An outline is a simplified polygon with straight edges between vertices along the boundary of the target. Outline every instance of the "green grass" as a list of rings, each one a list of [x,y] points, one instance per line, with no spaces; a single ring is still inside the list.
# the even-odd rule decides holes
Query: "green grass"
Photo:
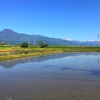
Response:
[[[12,48],[12,46],[5,45],[5,46],[0,45],[0,50],[8,50]]]
[[[38,46],[31,46],[29,50],[29,48],[22,48],[18,46],[17,47],[15,46],[0,46],[0,61],[7,60],[16,59],[24,57],[37,56],[41,56],[55,53],[68,52],[100,52],[100,47],[91,47],[77,46],[50,46],[46,48],[41,48]]]

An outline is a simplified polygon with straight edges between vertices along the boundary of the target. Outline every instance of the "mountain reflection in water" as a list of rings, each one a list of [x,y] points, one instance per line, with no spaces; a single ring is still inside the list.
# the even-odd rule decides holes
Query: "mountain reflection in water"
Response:
[[[29,62],[41,62],[52,59],[59,59],[67,57],[66,58],[76,57],[81,55],[82,56],[86,56],[97,57],[97,61],[99,64],[99,61],[100,53],[78,53],[80,52],[76,53],[78,52],[74,52],[72,53],[63,53],[50,55],[44,56],[34,57],[26,58],[18,59],[18,60],[4,61],[0,62],[0,66],[4,67],[5,68],[10,68],[15,66],[15,65],[28,63]],[[62,70],[69,69],[65,67],[66,68],[62,68]],[[51,67],[51,65],[48,66]]]

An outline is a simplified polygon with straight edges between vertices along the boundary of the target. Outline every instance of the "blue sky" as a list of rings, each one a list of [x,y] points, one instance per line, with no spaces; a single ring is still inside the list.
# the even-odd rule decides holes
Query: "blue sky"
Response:
[[[0,31],[6,28],[7,29],[11,29],[15,31],[20,33],[33,34],[40,34],[45,36],[59,38],[63,38],[63,39],[67,38],[75,40],[95,40],[97,39],[97,35],[100,34],[100,0],[0,0]]]

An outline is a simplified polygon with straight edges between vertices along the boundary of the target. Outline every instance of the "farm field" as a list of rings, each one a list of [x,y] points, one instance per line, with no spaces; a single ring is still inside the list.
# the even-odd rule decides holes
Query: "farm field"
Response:
[[[38,46],[30,46],[30,48],[23,48],[19,46],[0,46],[0,61],[7,60],[17,59],[20,58],[34,56],[41,56],[45,55],[58,53],[67,52],[100,52],[100,47],[91,47],[77,46],[49,46],[45,48],[41,48]]]

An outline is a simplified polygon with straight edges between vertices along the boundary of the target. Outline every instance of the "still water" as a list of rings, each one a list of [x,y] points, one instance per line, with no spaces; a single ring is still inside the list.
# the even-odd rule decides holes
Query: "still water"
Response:
[[[77,53],[66,53],[56,54],[40,57],[27,58],[16,60],[10,61],[0,62],[0,100],[7,100],[7,96],[9,98],[11,95],[12,99],[13,100],[100,100],[100,63],[99,56],[100,58],[100,53],[79,53],[75,52]]]

